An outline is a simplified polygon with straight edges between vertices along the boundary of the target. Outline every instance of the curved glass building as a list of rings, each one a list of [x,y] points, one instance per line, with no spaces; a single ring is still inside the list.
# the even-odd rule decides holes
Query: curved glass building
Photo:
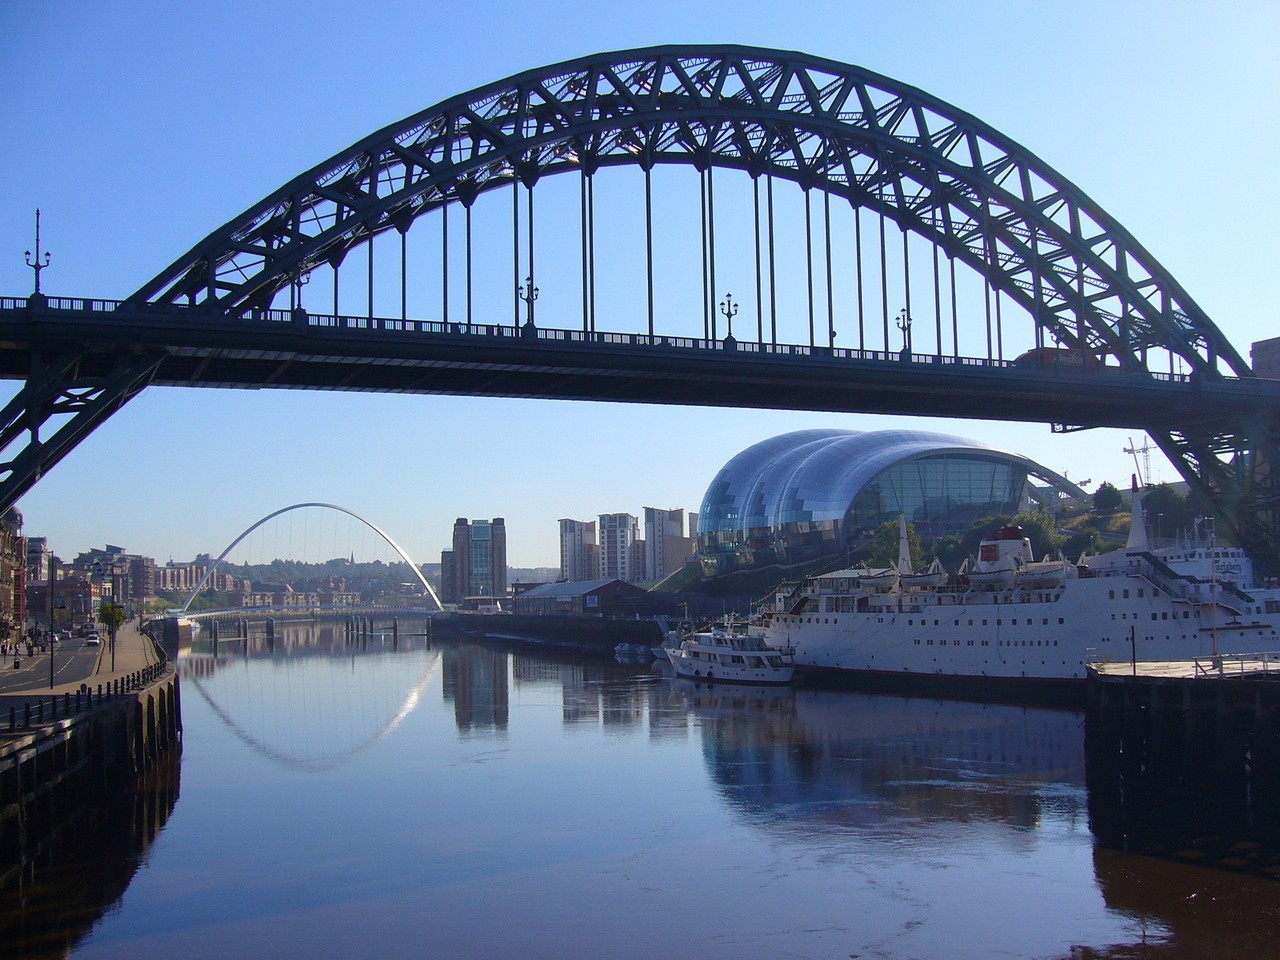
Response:
[[[844,552],[866,539],[881,524],[904,514],[926,538],[960,530],[979,517],[1019,511],[1031,502],[1062,496],[1083,496],[1084,492],[1065,478],[1024,457],[960,437],[910,430],[868,432],[811,428],[760,441],[733,457],[716,475],[703,498],[698,520],[698,547],[704,575],[713,576],[739,569],[803,562]]]

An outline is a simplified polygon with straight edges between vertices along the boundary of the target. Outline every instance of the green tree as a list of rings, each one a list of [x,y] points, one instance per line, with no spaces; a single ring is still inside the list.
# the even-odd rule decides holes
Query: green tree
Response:
[[[891,563],[896,563],[899,555],[900,525],[898,521],[889,521],[878,526],[868,546],[867,563],[869,567],[887,567]],[[914,524],[907,523],[907,536],[913,570],[919,568],[922,555],[921,543]]]
[[[1193,527],[1196,512],[1186,497],[1182,495],[1166,484],[1162,484],[1145,492],[1142,499],[1142,508],[1145,513],[1151,534],[1158,537],[1176,537],[1180,532],[1189,530]]]
[[[1124,497],[1117,488],[1108,482],[1104,481],[1099,486],[1093,495],[1094,510],[1099,513],[1109,514],[1119,511],[1124,504]]]
[[[1044,510],[1034,510],[1012,515],[1006,514],[983,518],[976,521],[958,538],[952,537],[943,538],[935,544],[935,552],[945,567],[954,573],[965,559],[975,557],[982,540],[991,538],[999,529],[1015,526],[1022,527],[1026,536],[1030,539],[1033,553],[1037,559],[1047,555],[1054,556],[1067,545],[1069,537],[1057,530],[1053,516]]]
[[[98,615],[98,620],[112,635],[125,621],[126,616],[123,608],[118,606],[109,600],[103,599],[100,605]]]

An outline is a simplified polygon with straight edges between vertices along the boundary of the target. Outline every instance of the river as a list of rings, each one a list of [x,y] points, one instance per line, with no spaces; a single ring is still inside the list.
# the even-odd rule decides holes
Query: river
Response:
[[[1280,936],[1280,858],[1256,852],[1235,861],[1203,838],[1162,836],[1141,850],[1114,838],[1116,823],[1142,816],[1089,781],[1083,716],[1072,711],[884,696],[833,690],[694,686],[664,668],[504,646],[433,642],[407,625],[351,644],[339,626],[289,625],[275,639],[195,644],[180,656],[185,734],[181,761],[162,782],[140,786],[148,812],[108,821],[65,862],[40,869],[6,927],[5,952],[13,956],[240,958],[700,958],[1156,958],[1268,956]]]

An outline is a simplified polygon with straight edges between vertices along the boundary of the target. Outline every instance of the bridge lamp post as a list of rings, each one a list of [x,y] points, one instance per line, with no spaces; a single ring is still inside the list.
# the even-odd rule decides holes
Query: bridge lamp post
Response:
[[[739,311],[739,305],[734,304],[731,293],[726,293],[726,297],[719,305],[720,311],[727,321],[728,331],[726,342],[733,342],[732,325],[732,321]]]
[[[912,351],[911,334],[912,319],[905,308],[900,312],[898,322],[896,325],[903,335],[903,347],[902,354],[906,356],[910,355]]]
[[[111,584],[111,597],[112,615],[107,622],[109,633],[109,639],[111,659],[111,671],[115,672],[115,657],[116,625],[115,615],[116,605],[116,574],[114,560],[109,565]],[[95,561],[94,568],[101,580],[108,568],[100,561]]]
[[[532,332],[536,327],[534,319],[535,309],[535,303],[539,296],[539,288],[533,285],[532,275],[526,277],[525,284],[517,286],[517,296],[527,304],[527,320],[525,326],[526,331]]]
[[[47,639],[49,650],[49,672],[50,690],[55,686],[54,673],[54,638],[55,634],[54,623],[55,610],[67,610],[65,602],[55,608],[53,592],[53,565],[51,561],[49,570],[48,591],[49,595],[48,602],[48,626]]]
[[[35,277],[34,295],[41,296],[41,282],[40,277],[41,271],[49,265],[51,258],[51,254],[45,250],[41,263],[40,234],[40,211],[37,207],[35,215],[36,226],[35,231],[35,253],[33,261],[31,251],[24,251],[25,263],[33,269]]]

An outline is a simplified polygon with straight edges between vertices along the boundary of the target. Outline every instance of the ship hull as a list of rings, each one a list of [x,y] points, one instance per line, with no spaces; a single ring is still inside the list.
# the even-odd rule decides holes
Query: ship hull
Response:
[[[810,597],[797,612],[774,615],[765,638],[770,645],[794,647],[796,667],[809,676],[851,673],[910,681],[961,681],[998,688],[1007,681],[1060,684],[1082,683],[1087,662],[1187,660],[1222,653],[1280,652],[1280,606],[1272,590],[1248,600],[1231,596],[1231,605],[1201,603],[1171,596],[1140,577],[1110,576],[1074,579],[1054,588],[993,591],[902,593]]]

